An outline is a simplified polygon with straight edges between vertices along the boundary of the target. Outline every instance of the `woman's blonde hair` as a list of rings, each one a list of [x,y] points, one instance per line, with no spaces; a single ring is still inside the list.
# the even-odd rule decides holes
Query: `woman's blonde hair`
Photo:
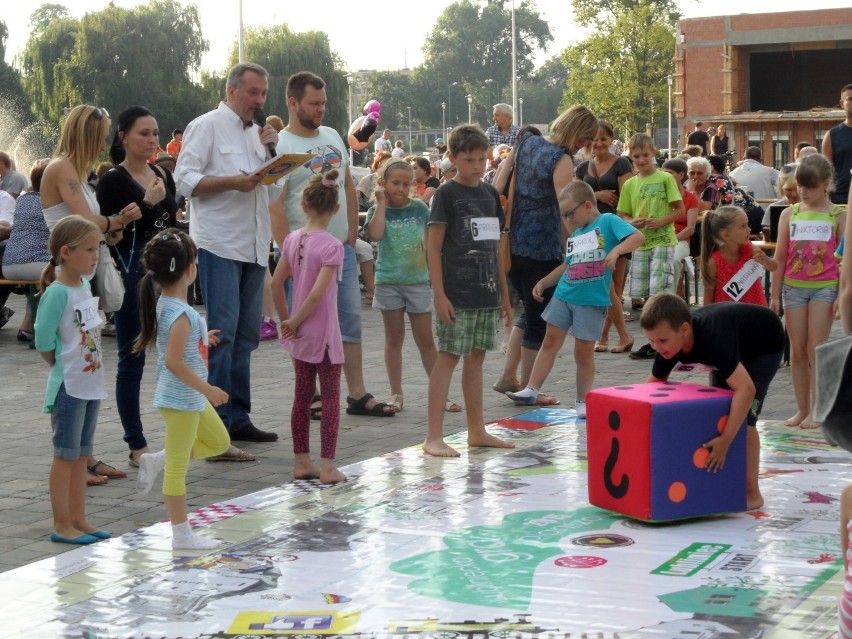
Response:
[[[48,243],[48,249],[51,256],[50,260],[43,270],[40,279],[39,287],[41,294],[55,279],[55,268],[61,264],[60,254],[62,247],[67,246],[72,249],[77,247],[90,237],[94,235],[100,238],[102,231],[92,222],[78,215],[69,215],[59,220],[51,232]]]
[[[80,178],[83,182],[92,170],[108,134],[111,122],[108,113],[103,109],[87,105],[78,105],[70,111],[62,129],[60,140],[54,153],[54,157],[63,157],[69,160]]]
[[[562,113],[550,124],[550,138],[553,144],[568,149],[572,154],[578,141],[582,139],[586,140],[585,148],[590,149],[592,140],[597,136],[599,125],[599,120],[593,112],[583,105],[575,105]]]

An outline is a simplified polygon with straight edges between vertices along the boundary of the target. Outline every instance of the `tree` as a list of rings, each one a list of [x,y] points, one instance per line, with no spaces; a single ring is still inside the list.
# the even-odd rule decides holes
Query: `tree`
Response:
[[[301,71],[311,71],[325,80],[328,104],[324,124],[344,133],[349,128],[347,103],[348,85],[340,59],[331,51],[327,34],[318,31],[294,32],[285,24],[246,30],[244,38],[245,59],[263,66],[269,73],[269,92],[264,110],[268,114],[277,114],[286,122],[289,117],[285,93],[288,76]],[[238,49],[235,44],[230,56],[230,66],[236,65],[238,60]]]
[[[548,60],[540,67],[534,71],[529,81],[520,83],[518,88],[519,95],[523,97],[523,123],[528,124],[542,124],[549,123],[557,117],[565,86],[568,71],[560,56],[554,56]],[[515,114],[515,124],[520,123],[520,114]]]
[[[31,18],[36,26],[28,41],[22,57],[27,95],[44,121],[59,125],[66,109],[85,102],[104,107],[114,115],[133,104],[146,105],[157,116],[160,127],[165,131],[183,125],[204,110],[202,90],[191,83],[190,74],[196,71],[208,46],[201,33],[198,11],[195,5],[182,6],[174,0],[152,0],[147,4],[124,10],[112,4],[101,11],[87,14],[79,21],[68,18],[61,5],[48,5],[36,11]]]
[[[456,90],[452,100],[452,110],[447,112],[448,122],[467,121],[467,102],[463,96],[470,93],[476,106],[476,120],[489,121],[494,91],[487,80],[496,83],[501,97],[507,93],[511,84],[512,69],[511,58],[511,12],[504,0],[487,0],[477,3],[467,0],[459,0],[446,8],[438,19],[423,48],[425,60],[424,70],[432,79],[433,94],[429,96],[430,120],[434,122],[441,119],[440,97],[447,96],[448,86],[452,81],[458,81],[463,90]],[[539,50],[544,50],[553,39],[549,24],[541,18],[532,1],[523,0],[515,11],[517,76],[519,80],[529,79],[533,70],[533,56]]]
[[[652,99],[658,107],[656,113],[663,114],[667,98],[666,76],[672,72],[675,38],[675,28],[679,13],[673,0],[574,0],[575,19],[583,26],[591,29],[592,34],[584,40],[563,52],[563,60],[570,73],[561,109],[577,103],[586,104],[601,117],[611,120],[625,138],[643,129],[651,119]]]

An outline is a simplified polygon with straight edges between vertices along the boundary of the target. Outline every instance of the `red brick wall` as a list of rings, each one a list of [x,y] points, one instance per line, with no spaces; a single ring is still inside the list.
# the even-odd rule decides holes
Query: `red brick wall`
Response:
[[[829,9],[825,10],[787,12],[739,15],[731,16],[731,30],[736,31],[757,31],[775,29],[785,29],[799,27],[829,26],[839,24],[849,24],[852,20],[852,9]]]
[[[717,46],[687,48],[685,52],[685,111],[688,117],[702,117],[709,114],[717,114],[723,111],[723,106],[722,46]]]

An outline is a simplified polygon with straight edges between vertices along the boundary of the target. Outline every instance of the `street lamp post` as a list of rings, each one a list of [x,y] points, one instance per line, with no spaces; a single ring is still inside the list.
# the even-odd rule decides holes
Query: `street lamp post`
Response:
[[[650,122],[651,128],[652,134],[651,132],[652,139],[654,136],[654,98],[652,97],[649,99],[650,103]]]
[[[671,157],[672,139],[672,131],[671,127],[672,123],[672,91],[673,77],[671,74],[667,76],[668,92],[668,153]]]
[[[352,75],[347,75],[346,78],[348,85],[348,120],[351,124],[352,120],[352,97],[353,85],[354,79]],[[352,165],[354,153],[350,145],[349,154],[350,166]]]
[[[446,101],[441,103],[442,111],[442,132],[446,132],[446,109],[447,105]]]
[[[464,97],[466,97],[468,104],[468,124],[472,124],[472,106],[473,98],[471,94],[468,94]]]
[[[408,153],[410,154],[412,151],[412,140],[411,117],[411,107],[409,106],[407,107],[408,115]]]
[[[519,97],[518,99],[519,105],[519,126],[523,128],[523,105],[524,101],[523,97]]]

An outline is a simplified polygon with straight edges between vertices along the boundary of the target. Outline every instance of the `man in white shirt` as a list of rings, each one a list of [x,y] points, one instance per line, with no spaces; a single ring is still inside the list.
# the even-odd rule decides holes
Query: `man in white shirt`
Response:
[[[745,150],[745,159],[739,167],[731,171],[730,176],[735,182],[753,192],[753,197],[757,199],[769,199],[778,197],[777,185],[779,172],[774,168],[766,166],[761,163],[762,154],[759,147],[751,146]]]
[[[390,140],[391,134],[390,129],[384,129],[381,137],[378,138],[375,143],[374,148],[376,154],[382,151],[390,153],[392,152],[392,144]]]
[[[278,153],[310,153],[322,159],[301,167],[288,175],[286,193],[273,204],[272,211],[282,205],[286,215],[286,224],[274,227],[274,238],[280,247],[287,233],[302,227],[306,219],[301,207],[302,192],[309,178],[315,173],[326,173],[334,167],[341,171],[338,180],[340,210],[331,220],[327,230],[344,244],[344,260],[341,279],[338,284],[338,312],[344,351],[343,370],[348,390],[347,413],[380,416],[392,416],[395,410],[385,403],[376,401],[366,390],[362,370],[361,321],[361,300],[358,282],[358,269],[354,246],[358,231],[358,200],[355,185],[351,176],[344,144],[338,133],[332,128],[321,125],[325,112],[327,99],[324,79],[310,72],[301,72],[289,77],[286,94],[289,114],[288,124],[281,133],[277,149]],[[275,221],[282,219],[276,214]]]
[[[268,88],[268,72],[258,64],[244,63],[231,68],[226,85],[227,98],[216,109],[193,120],[185,130],[181,152],[174,176],[178,191],[190,200],[192,213],[191,235],[198,246],[199,277],[210,329],[218,329],[220,343],[209,351],[209,382],[228,393],[230,401],[216,408],[234,441],[275,441],[279,435],[258,429],[251,423],[250,356],[259,343],[264,275],[267,268],[271,229],[268,189],[256,172],[269,157],[268,146],[277,144],[278,136],[271,126],[256,127],[253,122],[256,112],[265,104]]]

